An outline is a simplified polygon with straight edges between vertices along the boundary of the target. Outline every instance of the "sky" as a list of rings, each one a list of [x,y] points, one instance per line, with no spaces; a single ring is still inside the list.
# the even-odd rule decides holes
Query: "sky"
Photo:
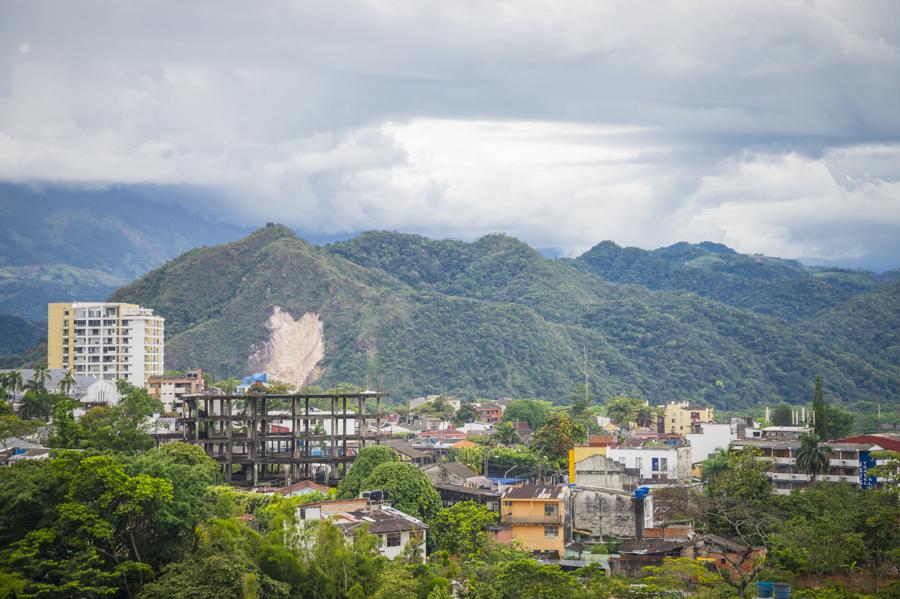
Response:
[[[0,4],[0,181],[85,186],[144,184],[203,191],[182,196],[234,224],[281,222],[312,236],[340,236],[380,228],[468,240],[490,232],[505,232],[538,247],[572,257],[603,240],[647,248],[709,239],[743,251],[799,259],[809,263],[885,269],[900,266],[900,1],[664,1],[377,2],[79,1],[6,0]]]

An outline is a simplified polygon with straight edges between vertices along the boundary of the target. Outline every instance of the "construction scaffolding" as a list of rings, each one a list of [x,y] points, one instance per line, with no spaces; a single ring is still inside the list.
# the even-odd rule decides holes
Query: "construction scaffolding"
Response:
[[[339,478],[343,466],[352,462],[360,449],[368,444],[378,444],[383,436],[378,434],[382,419],[381,401],[387,394],[367,391],[360,393],[321,394],[304,394],[184,395],[182,409],[183,441],[202,446],[204,451],[221,465],[226,482],[239,482],[255,486],[263,482],[273,481],[313,479],[318,471],[325,470],[327,478]],[[370,434],[367,427],[373,422],[375,432]]]

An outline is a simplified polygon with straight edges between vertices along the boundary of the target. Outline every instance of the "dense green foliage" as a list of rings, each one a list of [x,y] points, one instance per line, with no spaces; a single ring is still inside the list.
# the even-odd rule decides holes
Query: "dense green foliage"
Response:
[[[604,241],[586,252],[575,261],[578,267],[597,274],[611,281],[640,284],[651,289],[686,291],[738,307],[791,320],[811,317],[821,310],[835,306],[857,295],[877,288],[883,279],[872,272],[807,267],[796,261],[740,254],[720,244],[706,242],[698,244],[681,243],[651,251],[631,247],[623,248],[610,241]]]
[[[379,445],[365,447],[361,449],[347,474],[340,482],[337,490],[340,497],[347,499],[358,497],[364,483],[375,468],[383,463],[400,461],[400,456],[396,451],[388,447]]]
[[[26,320],[15,316],[0,314],[0,356],[23,353],[42,339],[46,337],[47,331],[45,323]]]
[[[47,461],[23,463],[0,471],[0,538],[3,542],[0,559],[6,570],[19,580],[23,590],[19,596],[64,596],[97,597],[115,595],[138,588],[165,564],[183,552],[190,542],[193,529],[205,514],[201,501],[207,485],[215,480],[218,468],[199,449],[174,447],[152,451],[137,458],[82,452],[64,452]]]
[[[784,399],[795,404],[809,397],[807,382],[822,374],[827,394],[838,403],[900,397],[900,363],[891,344],[900,329],[900,283],[885,284],[840,303],[846,296],[835,297],[822,316],[794,322],[681,292],[659,291],[606,281],[569,260],[548,260],[526,245],[508,237],[492,234],[473,243],[439,241],[392,233],[369,233],[323,248],[314,248],[283,227],[270,227],[231,244],[192,250],[117,292],[113,299],[148,305],[167,318],[167,366],[173,368],[206,367],[221,377],[243,374],[252,345],[268,339],[265,323],[276,305],[298,318],[311,311],[324,321],[325,356],[320,384],[328,387],[342,381],[389,390],[398,399],[432,393],[447,393],[462,397],[543,397],[560,404],[583,379],[583,346],[587,348],[590,389],[602,400],[619,395],[653,400],[686,399],[710,403],[720,408],[738,409]],[[859,330],[835,325],[850,308],[847,319],[875,313],[880,320]],[[854,287],[859,293],[877,284]]]
[[[401,511],[423,520],[430,521],[434,518],[441,506],[440,497],[423,471],[414,465],[400,462],[386,462],[377,466],[365,480],[361,487],[361,491],[374,490],[388,491],[393,506]]]

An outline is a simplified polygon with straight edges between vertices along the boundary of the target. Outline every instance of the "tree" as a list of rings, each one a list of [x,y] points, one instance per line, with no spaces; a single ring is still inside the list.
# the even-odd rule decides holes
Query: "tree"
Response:
[[[464,402],[454,416],[453,421],[455,426],[461,426],[466,423],[476,421],[478,414],[473,403],[471,402]]]
[[[590,393],[589,388],[586,383],[581,383],[575,387],[569,397],[570,411],[573,417],[581,417],[585,415],[590,405],[594,398]]]
[[[49,370],[46,364],[41,364],[37,366],[36,365],[32,379],[37,382],[38,382],[41,388],[46,388],[46,383],[52,380]]]
[[[824,439],[832,440],[846,437],[851,434],[855,418],[854,414],[837,406],[826,405],[825,410],[825,434]]]
[[[221,389],[224,394],[228,395],[232,395],[236,392],[237,388],[241,383],[241,380],[233,377],[230,377],[223,380],[214,383],[213,386]]]
[[[640,406],[644,404],[641,400],[624,397],[617,397],[608,401],[606,405],[608,417],[617,425],[627,425],[633,422],[637,416]]]
[[[763,455],[758,449],[751,447],[735,448],[724,454],[725,466],[718,465],[714,468],[706,468],[702,471],[705,494],[712,499],[764,506],[771,500],[772,488],[767,475],[767,463],[759,458]],[[714,454],[714,460],[722,459],[722,454]]]
[[[26,387],[32,386],[34,389],[30,388],[26,391],[21,401],[20,409],[20,413],[23,418],[30,419],[40,419],[47,421],[52,411],[52,398],[42,389],[37,381],[27,381]]]
[[[14,397],[19,391],[23,390],[24,384],[21,371],[16,370],[1,374],[2,378],[0,380],[0,384]]]
[[[393,506],[397,509],[413,516],[429,522],[435,517],[441,506],[440,497],[428,478],[421,470],[412,464],[390,461],[378,465],[364,481],[361,490],[383,490],[389,493]]]
[[[796,451],[795,458],[797,467],[804,473],[809,474],[813,483],[818,475],[827,472],[829,465],[829,458],[830,448],[821,443],[821,439],[818,434],[814,432],[801,434],[800,439],[801,445]]]
[[[338,497],[347,499],[358,497],[364,482],[376,467],[387,462],[400,462],[400,456],[396,451],[387,446],[376,445],[364,447],[360,450],[349,471],[337,487]]]
[[[820,439],[825,439],[827,430],[827,415],[825,409],[825,402],[822,387],[821,377],[817,376],[816,378],[813,405],[814,430]]]
[[[439,511],[432,527],[432,533],[437,538],[438,546],[441,550],[447,550],[450,554],[463,556],[473,554],[486,544],[489,539],[486,528],[497,521],[498,515],[483,505],[468,501],[464,501]]]
[[[531,447],[548,458],[560,462],[567,459],[569,450],[578,442],[583,442],[585,438],[585,430],[579,422],[573,420],[565,412],[557,412],[552,414],[545,420],[545,424],[535,432],[532,442]]]
[[[520,443],[521,440],[515,426],[509,422],[500,422],[494,426],[492,436],[496,439],[498,443],[505,445],[514,445]]]
[[[787,403],[781,402],[775,409],[771,411],[771,425],[778,426],[791,426],[793,423],[793,410]]]
[[[691,593],[694,597],[702,590],[710,591],[716,589],[722,589],[725,583],[722,578],[706,569],[703,564],[693,559],[687,558],[664,558],[662,566],[648,566],[643,569],[651,575],[644,580],[651,585],[665,591],[677,590]]]
[[[532,430],[536,430],[542,426],[546,418],[550,413],[552,404],[546,401],[530,399],[520,399],[511,401],[507,406],[503,414],[502,420],[506,422],[527,422],[529,426]]]
[[[74,372],[71,368],[66,370],[63,377],[60,381],[59,387],[61,391],[64,395],[69,396],[73,389],[77,388],[77,381],[74,375]]]
[[[9,438],[14,437],[22,437],[31,434],[38,428],[39,422],[32,420],[27,420],[21,419],[10,413],[0,416],[0,447],[4,450],[8,449],[6,443]]]

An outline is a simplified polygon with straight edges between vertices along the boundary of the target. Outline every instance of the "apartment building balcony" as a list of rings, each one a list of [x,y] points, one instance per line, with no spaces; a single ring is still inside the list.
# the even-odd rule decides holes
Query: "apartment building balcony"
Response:
[[[564,524],[564,513],[551,514],[553,515],[539,514],[535,515],[525,514],[502,514],[501,519],[502,523],[517,524],[534,524],[538,525],[551,524],[560,525]]]

